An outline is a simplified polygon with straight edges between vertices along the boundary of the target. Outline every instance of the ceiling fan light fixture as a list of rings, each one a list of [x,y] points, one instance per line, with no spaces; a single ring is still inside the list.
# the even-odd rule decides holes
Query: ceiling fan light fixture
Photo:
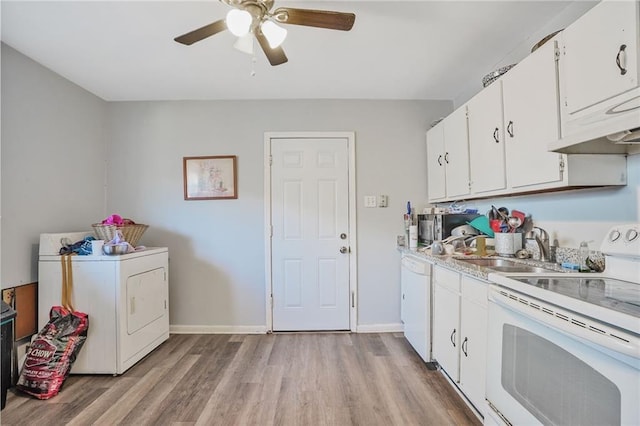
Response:
[[[242,52],[251,55],[254,53],[253,49],[254,45],[253,40],[254,40],[252,32],[240,37],[239,36],[237,40],[234,44],[233,47]]]
[[[269,46],[273,49],[279,47],[284,41],[287,35],[287,30],[279,26],[270,20],[265,20],[261,26],[261,30],[268,42]]]
[[[245,10],[233,9],[227,13],[226,19],[226,23],[227,27],[231,33],[239,37],[246,35],[250,32],[253,18],[251,14]]]

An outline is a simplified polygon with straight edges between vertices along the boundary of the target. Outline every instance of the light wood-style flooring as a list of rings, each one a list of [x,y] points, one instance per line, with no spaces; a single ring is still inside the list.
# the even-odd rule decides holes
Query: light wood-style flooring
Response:
[[[152,353],[121,376],[97,375],[70,375],[58,396],[41,402],[11,389],[0,418],[1,425],[91,425],[310,425],[480,425],[479,421],[438,371],[429,370],[400,334],[292,333],[263,335],[174,335]]]

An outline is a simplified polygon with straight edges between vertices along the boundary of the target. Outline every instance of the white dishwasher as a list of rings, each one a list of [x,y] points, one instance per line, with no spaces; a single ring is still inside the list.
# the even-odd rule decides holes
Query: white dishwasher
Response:
[[[404,254],[401,259],[401,319],[404,324],[404,333],[405,337],[420,356],[426,362],[431,362],[431,307],[432,293],[431,278],[432,264],[426,261],[410,255]]]

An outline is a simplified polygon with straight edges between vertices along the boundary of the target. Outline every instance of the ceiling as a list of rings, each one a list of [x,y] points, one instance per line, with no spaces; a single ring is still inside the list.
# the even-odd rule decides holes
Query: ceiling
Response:
[[[287,24],[289,33],[283,45],[290,62],[276,67],[271,67],[261,50],[256,50],[255,59],[232,48],[235,37],[226,31],[189,46],[176,43],[172,38],[224,17],[229,7],[217,1],[15,1],[1,0],[1,33],[3,42],[107,101],[152,100],[271,99],[462,99],[480,91],[482,77],[494,69],[522,59],[540,38],[572,21],[593,5],[583,1],[340,1],[276,0],[276,6],[355,12],[356,22],[350,33]]]

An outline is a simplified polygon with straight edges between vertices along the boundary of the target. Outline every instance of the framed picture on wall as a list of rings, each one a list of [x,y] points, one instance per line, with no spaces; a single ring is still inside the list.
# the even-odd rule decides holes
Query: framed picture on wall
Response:
[[[198,157],[183,157],[184,200],[203,200],[238,199],[237,188],[237,173],[236,156],[202,156]]]

